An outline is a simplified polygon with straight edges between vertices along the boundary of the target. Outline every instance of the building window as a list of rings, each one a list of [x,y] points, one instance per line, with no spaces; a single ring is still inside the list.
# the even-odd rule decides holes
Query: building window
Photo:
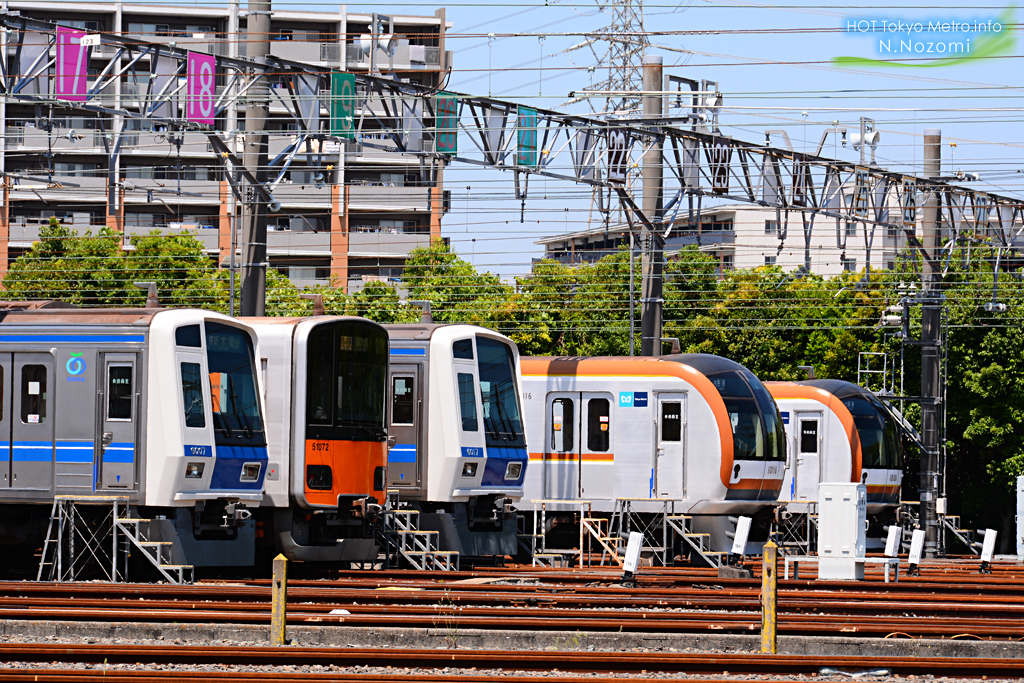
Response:
[[[856,259],[852,258],[844,258],[842,260],[843,270],[847,272],[855,272],[857,269],[856,263]]]
[[[764,266],[772,266],[776,265],[776,256],[764,256]]]
[[[730,254],[724,254],[722,257],[722,264],[723,270],[729,270],[733,269],[734,265],[734,255]]]
[[[775,220],[765,220],[765,234],[770,235],[778,235],[780,231],[780,225],[779,221]]]
[[[885,264],[885,269],[889,270],[893,270],[895,267],[895,265],[893,261],[887,261]]]
[[[847,222],[845,231],[847,236],[856,236],[856,222]]]

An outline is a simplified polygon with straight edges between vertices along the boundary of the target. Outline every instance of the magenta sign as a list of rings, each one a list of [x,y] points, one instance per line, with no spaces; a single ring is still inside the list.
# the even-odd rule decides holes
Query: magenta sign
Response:
[[[84,31],[58,26],[56,35],[57,47],[55,70],[55,97],[66,100],[84,102],[87,98],[88,47],[80,44],[81,39],[86,35]]]
[[[189,52],[187,56],[187,105],[186,116],[187,120],[198,123],[214,125],[215,121],[215,72],[216,61],[214,56],[197,53]]]

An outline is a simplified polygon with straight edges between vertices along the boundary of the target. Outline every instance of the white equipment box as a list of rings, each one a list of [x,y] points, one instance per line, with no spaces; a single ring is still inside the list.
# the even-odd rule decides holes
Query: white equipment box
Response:
[[[818,551],[819,555],[818,579],[859,580],[864,579],[864,564],[866,541],[866,486],[862,484],[846,483],[820,483],[819,489]]]
[[[1024,476],[1017,477],[1017,502],[1016,525],[1016,552],[1019,559],[1024,559]]]

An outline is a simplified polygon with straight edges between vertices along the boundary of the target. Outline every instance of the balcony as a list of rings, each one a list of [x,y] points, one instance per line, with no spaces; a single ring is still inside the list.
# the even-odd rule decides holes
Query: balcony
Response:
[[[103,133],[97,130],[75,130],[76,136],[82,136],[73,140],[68,138],[70,130],[61,128],[55,130],[49,134],[44,130],[30,126],[20,127],[12,127],[5,129],[5,144],[8,151],[16,150],[27,152],[45,152],[50,148],[51,140],[53,151],[89,154],[103,152]]]
[[[11,202],[28,201],[40,201],[57,205],[69,203],[86,203],[105,204],[107,200],[106,191],[108,180],[104,177],[64,176],[53,175],[54,184],[67,183],[67,185],[49,187],[43,182],[17,179],[11,190],[10,197]],[[31,172],[32,177],[45,177],[45,173]]]
[[[326,185],[319,188],[312,184],[301,184],[286,182],[281,182],[274,192],[274,199],[280,202],[285,209],[312,209],[330,213],[332,207],[330,186]]]
[[[355,211],[419,212],[425,212],[430,210],[430,195],[433,188],[425,187],[402,187],[349,185],[349,209]]]
[[[184,233],[191,233],[200,241],[205,251],[210,252],[215,252],[219,250],[219,231],[212,229],[207,229],[192,225],[180,227],[170,227],[127,225],[125,229],[127,246],[129,237],[136,236],[145,236],[151,234],[154,229],[159,230],[162,235],[176,235]]]
[[[391,68],[392,63],[395,69],[408,70],[437,70],[440,65],[440,48],[417,45],[410,45],[407,40],[400,41],[393,60],[382,50],[378,50],[375,56],[377,68],[382,70]],[[348,68],[357,68],[370,69],[370,56],[361,50],[357,44],[346,44],[346,63]]]
[[[297,255],[306,256],[329,256],[331,252],[330,240],[331,236],[329,232],[313,232],[269,231],[267,235],[267,245],[268,255],[277,256]]]
[[[430,233],[357,232],[349,232],[349,258],[405,258],[411,250],[417,247],[429,247],[431,238]]]
[[[206,180],[183,180],[140,178],[127,178],[125,182],[125,190],[124,199],[125,205],[156,204],[162,205],[174,211],[178,206],[219,206],[221,203],[219,182]],[[180,195],[175,193],[181,191]]]

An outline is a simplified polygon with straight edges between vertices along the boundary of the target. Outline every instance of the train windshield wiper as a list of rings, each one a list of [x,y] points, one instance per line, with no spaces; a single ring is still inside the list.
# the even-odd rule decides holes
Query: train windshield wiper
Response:
[[[229,391],[232,403],[232,413],[236,418],[244,427],[250,440],[254,437],[254,431],[251,426],[246,415],[240,410],[238,397],[235,391],[233,378],[229,373],[228,380]]]

